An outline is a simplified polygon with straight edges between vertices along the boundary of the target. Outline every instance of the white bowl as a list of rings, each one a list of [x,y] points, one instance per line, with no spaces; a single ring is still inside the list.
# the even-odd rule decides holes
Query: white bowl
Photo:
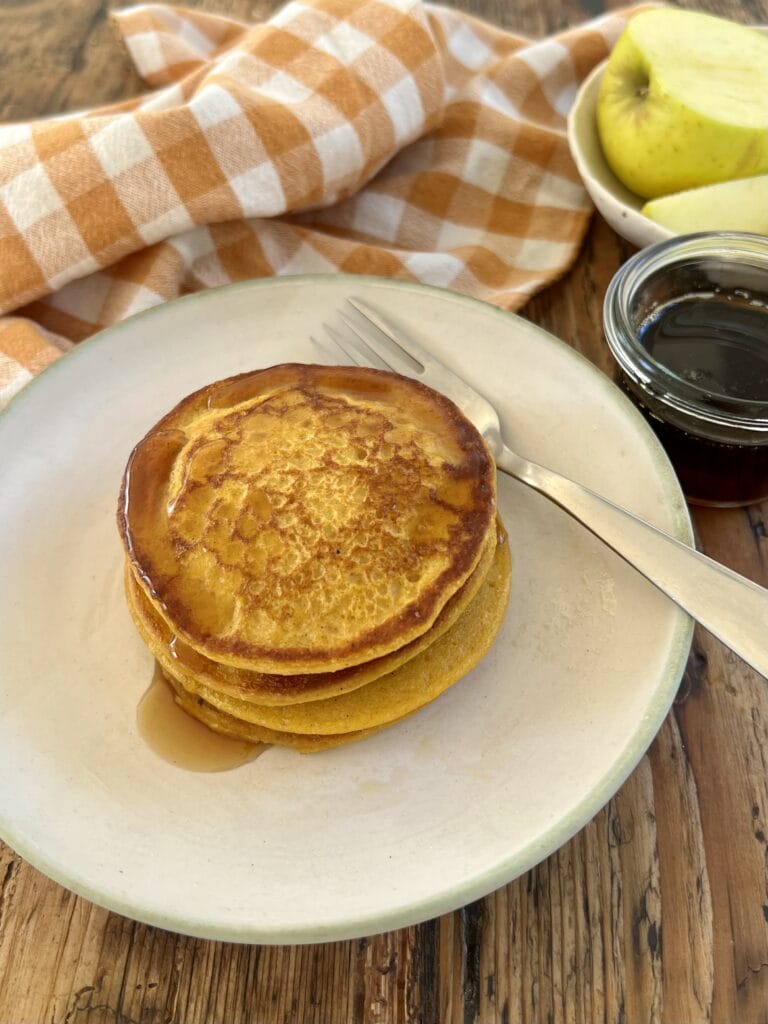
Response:
[[[641,248],[672,237],[677,234],[642,215],[640,211],[645,201],[622,185],[610,169],[604,157],[597,130],[596,107],[600,84],[607,60],[596,66],[581,86],[568,116],[567,133],[570,150],[586,189],[597,209],[612,228],[625,239]],[[753,26],[759,31],[768,33],[768,26]]]

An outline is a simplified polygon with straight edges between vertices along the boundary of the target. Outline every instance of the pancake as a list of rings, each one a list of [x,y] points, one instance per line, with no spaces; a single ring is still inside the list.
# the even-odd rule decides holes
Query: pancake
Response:
[[[487,538],[479,564],[466,582],[448,601],[429,630],[398,650],[366,663],[335,672],[288,675],[259,673],[220,664],[200,654],[176,638],[168,625],[155,609],[138,583],[128,562],[125,573],[126,599],[134,622],[145,643],[165,672],[180,681],[187,690],[196,693],[211,689],[239,700],[270,706],[299,703],[331,697],[354,690],[392,671],[425,648],[450,628],[477,592],[492,563],[496,546],[496,532],[492,531]]]
[[[281,733],[337,736],[367,732],[401,719],[431,702],[470,671],[488,651],[503,620],[510,592],[511,560],[505,532],[499,523],[498,540],[491,565],[477,592],[450,629],[419,653],[392,672],[351,692],[327,699],[280,707],[266,707],[230,697],[200,683],[189,697],[198,698],[233,719]],[[165,674],[183,686],[184,681],[173,671],[174,665],[160,662]]]
[[[479,590],[452,628],[394,672],[372,683],[340,696],[287,707],[258,709],[253,703],[224,698],[212,691],[210,701],[202,695],[187,692],[177,679],[167,676],[183,709],[217,731],[241,739],[289,746],[304,753],[328,749],[369,736],[425,707],[477,665],[495,639],[503,620],[509,598],[511,575],[511,562],[506,535],[502,533],[492,564]]]
[[[480,434],[452,402],[416,381],[368,368],[288,364],[238,376],[203,388],[180,403],[139,442],[129,459],[119,500],[118,523],[135,579],[174,635],[203,656],[227,666],[282,675],[335,672],[379,658],[404,647],[430,630],[443,608],[475,571],[493,527],[495,514],[495,465]]]
[[[313,753],[325,750],[362,739],[384,728],[340,735],[315,736],[273,731],[261,726],[239,720],[206,703],[202,698],[192,696],[176,680],[166,676],[167,681],[173,690],[176,702],[184,711],[214,731],[226,736],[256,744],[265,744],[285,746],[295,749],[301,753]]]

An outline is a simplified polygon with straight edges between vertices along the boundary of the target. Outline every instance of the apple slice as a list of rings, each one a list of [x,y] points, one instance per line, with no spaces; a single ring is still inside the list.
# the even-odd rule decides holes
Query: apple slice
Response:
[[[624,185],[639,196],[650,198],[714,183],[768,172],[768,36],[733,22],[698,12],[669,8],[644,11],[632,18],[610,55],[598,94],[597,119],[600,141],[609,166]]]
[[[768,175],[761,175],[683,191],[648,201],[641,210],[642,214],[676,233],[690,233],[700,231],[744,231],[768,234]]]

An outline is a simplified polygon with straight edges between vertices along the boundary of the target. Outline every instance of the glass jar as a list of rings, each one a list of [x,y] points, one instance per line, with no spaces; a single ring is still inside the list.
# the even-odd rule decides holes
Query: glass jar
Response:
[[[716,232],[679,236],[641,250],[620,268],[608,287],[604,303],[604,332],[617,365],[617,380],[645,415],[667,452],[690,502],[714,506],[743,506],[768,497],[768,236],[744,233]]]

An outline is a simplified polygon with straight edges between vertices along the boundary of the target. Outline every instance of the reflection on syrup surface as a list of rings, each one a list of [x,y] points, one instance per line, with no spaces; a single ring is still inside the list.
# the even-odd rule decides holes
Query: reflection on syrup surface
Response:
[[[150,748],[163,759],[174,766],[197,772],[217,772],[229,770],[251,761],[267,748],[267,744],[253,744],[218,734],[186,713],[175,701],[173,691],[156,663],[152,680],[137,709],[137,721],[140,734]]]
[[[639,336],[642,343],[656,360],[704,393],[762,403],[768,402],[768,352],[765,345],[768,319],[764,302],[746,292],[722,292],[716,296],[686,296],[664,305],[655,312],[641,328]]]

